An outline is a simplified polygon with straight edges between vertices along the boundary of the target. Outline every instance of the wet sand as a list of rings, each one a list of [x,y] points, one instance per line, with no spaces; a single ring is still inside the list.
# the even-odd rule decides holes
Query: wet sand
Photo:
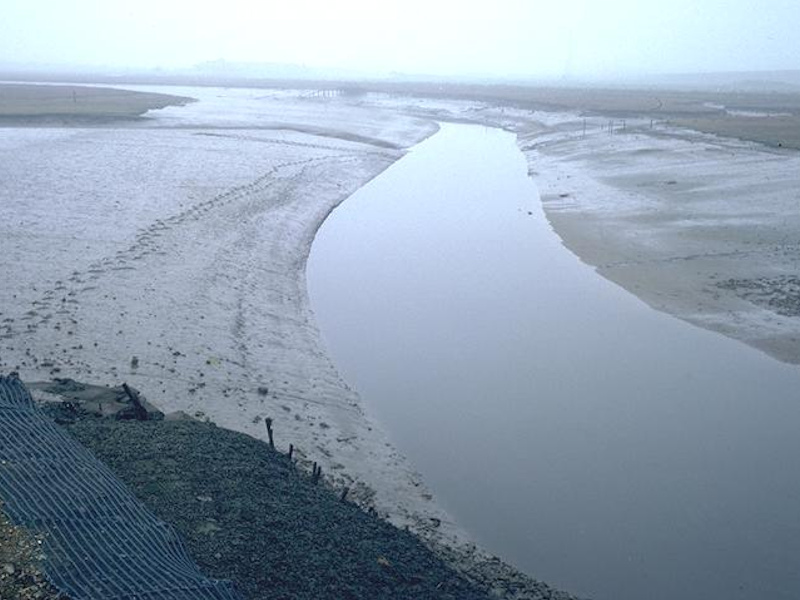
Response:
[[[800,156],[796,151],[772,149],[761,145],[668,127],[652,130],[642,121],[612,135],[596,127],[585,137],[577,133],[578,123],[573,121],[573,132],[554,132],[530,141],[526,151],[531,169],[535,170],[546,214],[565,245],[604,276],[635,294],[654,308],[744,342],[788,363],[800,364],[800,293],[796,274],[800,272],[799,217],[796,209],[800,179]]]
[[[165,411],[181,410],[263,438],[265,417],[274,418],[278,445],[285,450],[293,442],[301,458],[321,463],[326,476],[350,485],[354,496],[386,513],[402,495],[395,487],[415,489],[386,474],[389,464],[414,480],[413,469],[386,444],[380,428],[364,415],[355,393],[343,382],[325,353],[306,298],[304,266],[313,235],[330,210],[403,154],[386,146],[405,147],[436,130],[433,124],[397,117],[397,132],[384,132],[385,146],[335,138],[315,135],[279,130],[230,130],[208,122],[193,129],[13,130],[4,147],[3,178],[15,182],[5,188],[3,238],[6,276],[16,284],[2,289],[2,370],[18,370],[27,381],[63,376],[105,384],[128,380]],[[379,117],[361,116],[365,138]],[[278,122],[281,106],[262,102]],[[325,107],[317,104],[307,107],[312,116]]]

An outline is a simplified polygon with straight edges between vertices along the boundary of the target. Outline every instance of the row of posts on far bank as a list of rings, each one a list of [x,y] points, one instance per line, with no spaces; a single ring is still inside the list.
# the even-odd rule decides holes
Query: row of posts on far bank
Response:
[[[627,119],[612,119],[605,123],[600,123],[600,130],[606,132],[611,136],[617,134],[626,132],[628,128]],[[587,134],[587,119],[583,117],[582,126],[582,139],[585,139]],[[654,129],[657,123],[656,123],[655,119],[650,119],[649,129]]]

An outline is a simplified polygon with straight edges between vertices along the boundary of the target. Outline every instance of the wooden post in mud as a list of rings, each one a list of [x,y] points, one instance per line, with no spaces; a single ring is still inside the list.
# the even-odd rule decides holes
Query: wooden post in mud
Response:
[[[268,434],[270,448],[274,450],[275,449],[273,437],[272,422],[272,418],[267,417],[265,420],[266,429]]]
[[[290,444],[289,448],[288,457],[291,462],[292,459],[294,448],[293,444]]]
[[[318,466],[316,462],[313,463],[312,474],[312,482],[315,486],[317,484],[321,476],[321,466]]]
[[[340,502],[344,503],[346,500],[347,495],[349,491],[349,487],[345,487],[342,491],[341,497],[340,498]]]

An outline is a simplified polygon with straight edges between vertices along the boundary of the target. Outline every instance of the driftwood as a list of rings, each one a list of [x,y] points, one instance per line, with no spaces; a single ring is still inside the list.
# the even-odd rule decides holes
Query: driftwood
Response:
[[[133,390],[125,383],[122,384],[123,389],[130,400],[133,407],[133,415],[136,420],[145,421],[149,418],[148,412],[141,402],[138,396],[138,393]]]

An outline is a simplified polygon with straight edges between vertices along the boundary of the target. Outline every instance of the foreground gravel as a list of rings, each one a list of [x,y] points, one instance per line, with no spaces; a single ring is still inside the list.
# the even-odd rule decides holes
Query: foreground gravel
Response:
[[[234,580],[248,599],[433,599],[484,599],[489,597],[443,563],[414,536],[362,511],[354,505],[340,500],[340,494],[321,483],[315,486],[307,474],[297,469],[287,457],[274,451],[265,443],[245,435],[196,421],[122,421],[85,415],[67,424],[68,430],[102,460],[162,519],[174,525],[185,539],[191,554],[207,575]]]
[[[42,558],[41,554],[40,539],[24,529],[20,527],[12,525],[1,511],[2,506],[0,503],[0,600],[70,600],[50,585],[40,568]]]

